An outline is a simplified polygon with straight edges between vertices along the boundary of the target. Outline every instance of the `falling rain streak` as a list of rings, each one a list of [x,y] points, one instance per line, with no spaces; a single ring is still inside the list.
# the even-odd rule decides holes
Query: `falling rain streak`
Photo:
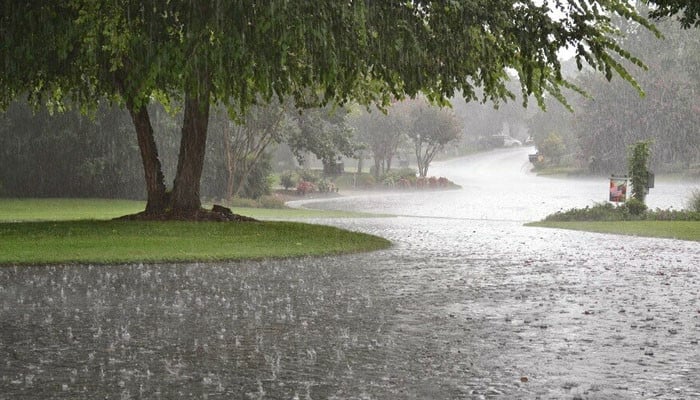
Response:
[[[465,189],[433,197],[431,215],[421,193],[335,201],[336,207],[391,212],[402,217],[326,220],[316,221],[389,237],[395,244],[390,250],[342,257],[216,264],[18,267],[0,268],[0,361],[0,398],[162,398],[343,399],[551,397],[562,398],[691,398],[700,395],[699,385],[700,279],[700,246],[695,242],[627,237],[522,227],[522,220],[530,218],[529,206],[545,213],[555,204],[541,202],[550,193],[573,191],[578,182],[534,177],[523,168],[528,150],[520,147],[438,164],[434,168],[454,176]],[[504,182],[515,190],[489,206],[503,210],[503,219],[476,219],[469,204],[484,208],[483,193],[501,196]],[[675,198],[663,195],[665,182],[658,182],[648,201],[664,203]],[[570,197],[553,197],[562,206],[569,205]],[[606,181],[601,182],[600,197],[606,196]],[[472,173],[482,177],[467,185]],[[493,180],[484,172],[494,170]]]

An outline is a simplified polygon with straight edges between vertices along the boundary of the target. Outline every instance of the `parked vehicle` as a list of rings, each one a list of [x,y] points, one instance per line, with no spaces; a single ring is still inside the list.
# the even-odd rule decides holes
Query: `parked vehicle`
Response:
[[[510,136],[506,135],[492,135],[492,142],[498,147],[511,147],[522,146],[522,142]]]

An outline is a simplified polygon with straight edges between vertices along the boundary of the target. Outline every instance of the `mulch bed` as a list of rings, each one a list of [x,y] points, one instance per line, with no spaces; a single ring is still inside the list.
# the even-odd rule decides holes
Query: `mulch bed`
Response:
[[[116,220],[131,221],[199,221],[222,222],[259,222],[256,219],[249,217],[233,213],[229,208],[218,205],[214,205],[211,210],[201,209],[192,212],[184,213],[169,212],[159,213],[148,213],[144,211],[139,213],[122,216],[114,219]]]

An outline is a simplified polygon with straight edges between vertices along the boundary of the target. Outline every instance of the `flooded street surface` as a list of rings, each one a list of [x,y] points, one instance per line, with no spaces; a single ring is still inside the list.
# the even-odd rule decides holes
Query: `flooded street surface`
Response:
[[[527,149],[513,149],[436,164],[429,174],[446,176],[462,185],[464,190],[347,197],[304,204],[310,207],[363,210],[401,215],[393,218],[327,219],[313,221],[381,235],[396,243],[386,251],[338,257],[224,264],[27,267],[0,268],[0,399],[79,398],[334,399],[700,399],[700,243],[522,227],[524,221],[538,219],[553,211],[605,200],[607,183],[593,180],[569,181],[536,177],[526,172]],[[681,208],[692,186],[658,181],[649,198],[650,206]]]

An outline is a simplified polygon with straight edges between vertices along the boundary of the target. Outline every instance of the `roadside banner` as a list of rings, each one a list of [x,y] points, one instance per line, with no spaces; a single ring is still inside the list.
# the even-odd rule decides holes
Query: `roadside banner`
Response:
[[[614,177],[614,176],[610,178],[609,197],[609,202],[626,202],[627,184],[627,179],[623,177]]]

